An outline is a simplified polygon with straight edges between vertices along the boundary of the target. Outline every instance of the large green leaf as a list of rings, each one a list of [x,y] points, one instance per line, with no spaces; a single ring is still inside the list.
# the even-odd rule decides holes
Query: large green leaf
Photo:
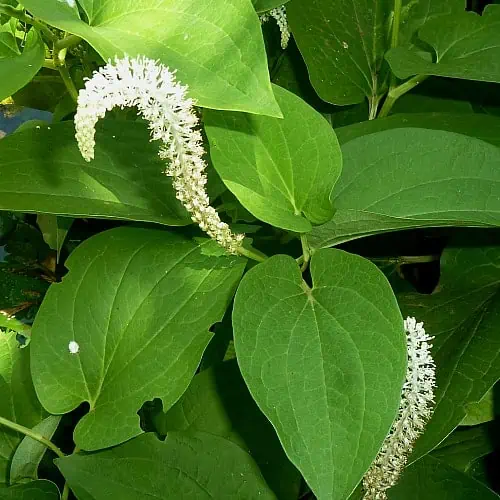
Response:
[[[80,4],[87,15],[89,25],[80,19],[77,10],[58,0],[25,0],[24,5],[36,16],[59,28],[82,37],[90,43],[105,60],[126,54],[133,56],[141,54],[153,59],[158,59],[171,68],[176,69],[179,80],[190,87],[190,95],[195,98],[200,106],[218,109],[230,109],[274,116],[281,116],[271,89],[260,23],[250,0],[231,2],[223,0],[159,0],[153,3],[149,0],[80,0]]]
[[[208,330],[213,323],[221,320],[245,265],[243,259],[222,255],[223,250],[212,240],[191,241],[164,231],[121,227],[97,235],[87,240],[74,251],[66,263],[69,272],[60,284],[52,284],[37,315],[32,332],[32,376],[37,393],[45,409],[55,414],[67,413],[85,401],[89,403],[91,411],[77,424],[74,439],[80,449],[97,449],[119,443],[141,433],[137,411],[145,400],[161,397],[165,408],[170,408],[187,388],[211,336]],[[79,344],[79,354],[70,354],[67,347],[72,340]]]
[[[203,431],[229,439],[248,451],[259,467],[265,479],[279,500],[294,500],[298,499],[301,476],[287,458],[272,426],[256,405],[246,387],[235,360],[230,360],[196,375],[183,397],[166,414],[161,413],[154,418],[157,430],[163,435],[173,430],[182,431]]]
[[[30,376],[29,357],[29,347],[20,350],[14,333],[6,333],[0,329],[0,416],[29,428],[33,427],[43,420],[45,413],[37,399]],[[0,487],[9,484],[9,473],[10,463],[15,451],[23,436],[0,424]]]
[[[0,500],[59,500],[60,497],[58,488],[55,484],[47,480],[37,480],[25,484],[19,485],[4,489],[0,488]]]
[[[309,0],[305,2],[298,0],[292,0],[287,6],[288,17],[294,37],[307,66],[311,82],[319,96],[325,101],[340,105],[354,104],[362,101],[367,97],[380,95],[386,86],[385,78],[387,71],[381,72],[384,54],[388,47],[389,16],[393,3],[389,0]]]
[[[88,163],[82,158],[75,140],[73,122],[66,122],[46,127],[35,128],[6,137],[0,143],[0,168],[2,172],[2,181],[0,185],[0,209],[25,212],[37,212],[70,216],[129,219],[175,225],[189,224],[187,213],[176,199],[170,180],[163,173],[165,167],[158,157],[156,144],[150,142],[147,127],[142,124],[129,121],[121,122],[103,120],[98,127],[95,159]]]
[[[233,315],[234,339],[238,361],[244,378],[256,402],[272,423],[288,456],[301,472],[316,496],[322,499],[345,500],[356,486],[379,450],[397,412],[406,368],[406,347],[401,314],[389,284],[381,272],[366,259],[338,250],[326,249],[314,253],[311,263],[312,289],[302,279],[300,270],[293,258],[282,255],[275,256],[256,266],[245,275],[236,294]]]
[[[9,96],[30,82],[42,66],[44,59],[44,44],[39,34],[35,29],[31,29],[27,35],[26,40],[25,47],[21,54],[17,54],[13,51],[0,43],[0,101]],[[17,43],[11,33],[4,32],[0,34],[5,38],[4,42],[13,44]]]
[[[340,105],[355,104],[363,101],[365,97],[380,96],[387,88],[389,73],[383,60],[385,52],[389,49],[389,36],[393,15],[394,2],[389,0],[293,0],[287,6],[288,15],[294,37],[307,66],[311,82],[319,96],[325,101]],[[412,47],[415,42],[415,32],[427,21],[465,9],[462,0],[403,0],[402,5],[399,44]]]
[[[225,184],[254,216],[275,226],[298,232],[310,231],[311,223],[322,223],[331,218],[333,211],[329,198],[334,185],[341,171],[341,153],[335,134],[322,116],[298,97],[278,86],[274,86],[275,94],[285,119],[280,119],[246,114],[210,111],[203,114],[205,127],[210,144],[211,157],[215,168]]]
[[[335,129],[340,145],[362,136],[396,128],[422,128],[434,130],[443,130],[453,132],[480,139],[500,147],[500,117],[481,114],[443,113],[405,113],[355,124]]]
[[[318,248],[330,246],[368,235],[409,228],[441,226],[481,226],[490,227],[500,225],[500,168],[500,149],[480,140],[451,132],[411,128],[388,130],[357,138],[348,142],[342,148],[344,163],[342,174],[333,192],[333,202],[337,210],[332,220],[323,225],[313,229],[309,239],[312,246]]]
[[[56,462],[72,489],[80,499],[106,500],[113,498],[124,500],[133,500],[149,498],[203,500],[215,498],[223,500],[248,499],[274,500],[275,497],[265,483],[256,464],[246,452],[235,444],[223,438],[203,432],[190,433],[172,432],[163,443],[151,434],[143,435],[113,449],[85,455],[77,454],[61,459]]]
[[[500,82],[500,5],[488,5],[482,16],[472,12],[460,12],[429,21],[419,30],[419,38],[432,47],[436,53],[433,61],[429,57],[403,47],[398,47],[390,50],[386,57],[394,73],[400,78],[405,78],[418,74],[431,75],[494,82]]]
[[[404,312],[423,321],[429,333],[434,336],[433,356],[437,367],[437,382],[435,411],[423,434],[417,442],[412,458],[416,459],[435,447],[460,424],[467,412],[467,404],[479,401],[500,377],[500,250],[498,245],[488,246],[487,240],[481,247],[481,238],[476,233],[471,236],[477,247],[450,247],[445,250],[441,259],[441,278],[438,288],[430,295],[411,293],[402,294],[398,298]]]
[[[10,475],[9,479],[11,484],[25,482],[28,480],[34,480],[38,479],[38,467],[44,455],[48,450],[45,445],[27,436],[25,436],[17,448],[12,459],[10,469]],[[46,438],[51,439],[57,428],[61,419],[60,416],[50,415],[34,427],[33,431]]]
[[[500,497],[481,483],[461,472],[430,456],[426,456],[406,469],[400,481],[388,491],[388,500],[469,500],[473,499],[488,500],[499,500]]]

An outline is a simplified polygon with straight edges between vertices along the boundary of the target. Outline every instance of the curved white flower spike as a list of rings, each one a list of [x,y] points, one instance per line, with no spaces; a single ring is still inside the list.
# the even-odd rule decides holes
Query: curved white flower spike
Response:
[[[205,187],[207,180],[205,172],[206,165],[203,159],[204,151],[200,132],[196,129],[198,119],[194,112],[194,101],[187,97],[187,88],[176,81],[174,73],[162,64],[142,56],[131,59],[127,56],[121,59],[116,58],[114,63],[109,62],[90,78],[79,94],[77,111],[75,117],[76,138],[83,157],[88,161],[94,158],[95,136],[95,126],[98,120],[114,107],[137,107],[139,112],[149,123],[152,139],[162,141],[159,156],[169,162],[165,173],[173,178],[173,184],[177,197],[191,215],[193,221],[199,224],[200,228],[232,254],[236,254],[244,238],[244,234],[234,234],[226,223],[222,222],[215,209],[211,207]]]
[[[426,424],[432,414],[432,407],[434,400],[435,374],[435,365],[430,353],[431,346],[428,342],[433,339],[427,335],[423,327],[423,323],[417,323],[414,317],[408,317],[404,322],[407,339],[408,364],[406,378],[403,388],[398,417],[395,421],[376,458],[363,478],[363,484],[365,491],[364,500],[385,500],[387,496],[386,491],[396,484],[405,467],[407,459],[413,448],[415,441],[423,431]]]
[[[281,6],[273,9],[259,16],[261,23],[267,22],[269,19],[271,17],[275,19],[279,27],[281,35],[281,47],[286,50],[290,39],[290,34],[285,5]]]

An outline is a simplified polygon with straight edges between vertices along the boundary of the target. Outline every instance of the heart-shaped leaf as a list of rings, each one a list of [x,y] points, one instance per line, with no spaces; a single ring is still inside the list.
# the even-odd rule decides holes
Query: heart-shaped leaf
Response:
[[[254,399],[272,423],[288,456],[300,471],[316,496],[321,499],[344,500],[350,495],[375,457],[397,413],[406,369],[406,346],[401,314],[387,279],[373,264],[363,258],[338,250],[318,250],[311,260],[312,289],[305,283],[294,259],[283,255],[275,256],[256,266],[245,275],[236,294],[233,315],[234,340],[240,369]]]
[[[179,432],[170,432],[165,442],[161,442],[152,434],[143,435],[112,449],[85,455],[77,454],[55,461],[78,498],[98,500],[106,500],[113,498],[124,500],[133,500],[151,498],[202,500],[213,498],[224,500],[249,499],[276,500],[274,496],[265,483],[256,464],[244,450],[237,445],[221,437],[201,432],[186,434]]]
[[[105,60],[126,54],[131,56],[144,55],[152,59],[158,59],[171,68],[176,69],[178,79],[189,86],[191,96],[195,98],[200,106],[218,109],[229,109],[276,116],[282,116],[272,93],[260,23],[250,0],[239,0],[233,3],[222,0],[160,0],[153,2],[149,0],[79,0],[80,4],[88,18],[88,24],[79,18],[78,10],[59,0],[26,0],[23,4],[37,17],[61,29],[80,36],[89,42]]]
[[[245,208],[258,218],[275,226],[298,232],[310,231],[312,223],[323,223],[332,217],[334,211],[328,198],[341,172],[341,154],[337,139],[327,121],[316,111],[295,95],[274,85],[275,95],[285,118],[281,119],[238,113],[207,111],[204,115],[205,127],[209,141],[211,157],[215,168],[223,181]]]
[[[390,50],[386,57],[394,73],[400,78],[406,78],[417,74],[424,75],[430,75],[493,82],[500,82],[500,5],[488,5],[481,16],[472,12],[458,12],[429,21],[418,32],[418,37],[432,47],[436,53],[434,61],[404,47],[398,47]]]
[[[412,293],[400,294],[398,298],[403,311],[423,321],[430,335],[436,336],[433,342],[433,354],[437,368],[437,388],[435,392],[436,405],[435,410],[425,432],[418,440],[412,456],[413,461],[433,449],[458,426],[466,415],[468,403],[478,402],[500,377],[500,251],[498,246],[491,246],[494,240],[481,240],[477,234],[473,236],[476,246],[461,246],[446,248],[441,259],[441,278],[438,288],[430,295]]]
[[[406,128],[388,130],[360,137],[344,144],[342,149],[344,161],[342,174],[333,192],[333,203],[337,210],[333,218],[325,224],[314,229],[308,238],[311,245],[316,248],[330,246],[368,235],[409,228],[445,226],[482,226],[491,227],[500,225],[500,180],[500,148],[474,138],[445,131]]]
[[[141,433],[137,411],[145,400],[161,398],[166,409],[170,408],[187,388],[212,334],[208,330],[213,323],[221,320],[245,265],[244,259],[222,255],[223,250],[212,240],[202,240],[197,243],[163,231],[125,227],[121,227],[94,236],[79,246],[65,263],[69,271],[60,284],[52,284],[34,322],[32,333],[32,375],[37,394],[46,409],[55,415],[69,412],[83,402],[89,402],[90,410],[76,426],[74,438],[78,448],[90,450],[117,444]],[[76,353],[72,354],[68,348],[70,342],[77,342]]]
[[[0,331],[0,416],[31,429],[43,420],[46,414],[37,399],[30,376],[29,355],[29,347],[20,349],[14,332],[6,333],[2,327]],[[10,463],[17,447],[24,436],[0,424],[0,488],[9,484],[9,475]]]
[[[6,32],[0,33],[6,39],[4,45],[5,50],[0,50],[0,101],[11,95],[31,81],[32,79],[41,68],[44,61],[44,44],[39,34],[35,29],[31,29],[27,35],[24,50],[19,54],[5,47],[5,43],[17,44],[14,35]]]
[[[35,212],[71,216],[127,219],[175,225],[182,225],[190,223],[185,210],[175,197],[170,178],[163,174],[165,166],[158,158],[158,145],[150,142],[147,127],[139,123],[128,121],[118,122],[104,119],[98,126],[95,160],[88,163],[82,157],[74,137],[74,127],[72,121],[26,130],[4,138],[0,143],[0,168],[3,176],[0,185],[0,210]]]

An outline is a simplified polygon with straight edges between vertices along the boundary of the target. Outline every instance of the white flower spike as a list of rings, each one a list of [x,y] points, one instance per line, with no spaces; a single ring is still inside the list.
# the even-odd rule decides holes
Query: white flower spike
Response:
[[[94,158],[95,136],[95,124],[108,111],[116,107],[137,107],[139,112],[149,123],[152,140],[160,140],[162,144],[159,154],[160,158],[169,161],[165,174],[172,177],[176,196],[188,211],[193,221],[231,254],[236,254],[244,239],[244,234],[234,234],[226,223],[222,222],[217,212],[210,204],[205,187],[207,180],[205,172],[206,164],[203,159],[204,151],[201,134],[196,128],[198,119],[194,111],[194,101],[186,96],[188,88],[177,82],[173,72],[159,62],[140,56],[132,59],[126,56],[122,59],[116,58],[114,63],[109,62],[90,78],[79,94],[77,112],[75,116],[76,137],[83,157],[88,161]]]
[[[281,35],[281,45],[282,49],[286,49],[288,45],[290,38],[290,34],[285,5],[281,6],[273,9],[259,16],[261,23],[267,22],[271,17],[275,19],[279,27]]]
[[[80,349],[80,348],[79,344],[75,341],[70,341],[68,345],[68,349],[71,355],[72,354],[78,354]]]
[[[408,364],[406,378],[402,391],[399,413],[375,460],[363,478],[363,484],[365,491],[364,500],[385,500],[387,496],[386,491],[396,484],[405,467],[407,459],[413,448],[415,441],[423,431],[426,424],[432,414],[432,408],[434,401],[435,375],[435,365],[430,353],[431,346],[428,342],[434,338],[428,336],[423,327],[423,323],[417,323],[414,317],[408,317],[404,322],[407,339]]]

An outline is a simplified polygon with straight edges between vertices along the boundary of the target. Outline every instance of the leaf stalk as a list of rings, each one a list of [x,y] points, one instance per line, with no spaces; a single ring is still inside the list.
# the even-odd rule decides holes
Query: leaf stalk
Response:
[[[33,430],[11,421],[5,418],[0,416],[0,425],[3,425],[15,431],[25,435],[39,442],[51,450],[60,458],[65,457],[64,453],[51,441],[43,436],[33,431]]]

